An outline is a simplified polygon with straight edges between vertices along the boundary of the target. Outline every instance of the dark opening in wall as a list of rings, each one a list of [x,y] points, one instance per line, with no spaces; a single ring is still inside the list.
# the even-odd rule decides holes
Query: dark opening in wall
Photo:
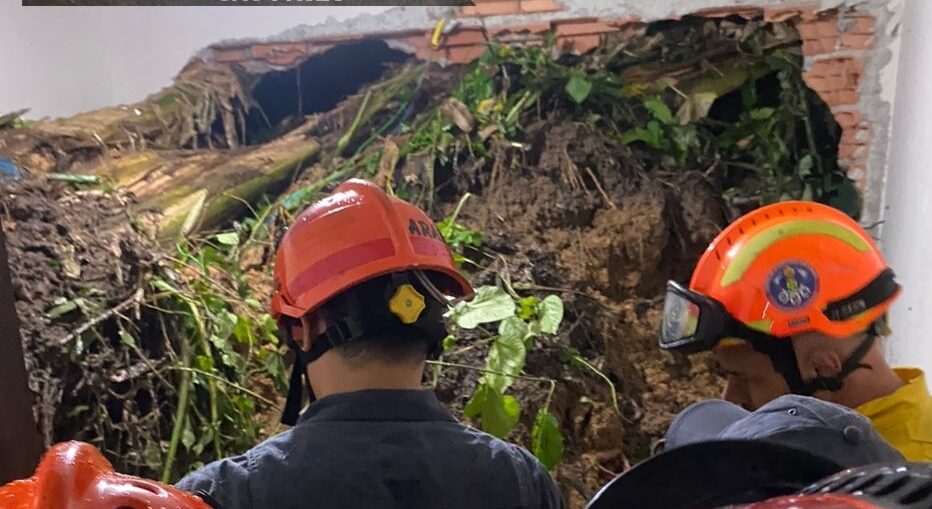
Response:
[[[251,110],[247,120],[247,141],[251,144],[267,141],[298,125],[304,116],[331,110],[345,98],[358,91],[361,87],[378,79],[384,72],[387,64],[402,62],[410,58],[407,53],[391,49],[385,42],[378,40],[366,40],[341,45],[309,58],[294,68],[264,74],[252,90],[252,97],[259,107]]]

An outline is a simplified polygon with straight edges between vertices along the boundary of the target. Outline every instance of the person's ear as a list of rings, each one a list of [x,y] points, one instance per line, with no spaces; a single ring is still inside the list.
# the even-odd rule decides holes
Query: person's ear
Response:
[[[834,349],[827,347],[820,347],[811,351],[808,357],[808,363],[819,377],[830,378],[836,377],[842,371],[842,361],[838,354]]]
[[[301,349],[306,352],[310,350],[315,339],[326,331],[326,324],[324,319],[318,312],[303,316],[303,317],[293,325],[292,332],[292,336]]]

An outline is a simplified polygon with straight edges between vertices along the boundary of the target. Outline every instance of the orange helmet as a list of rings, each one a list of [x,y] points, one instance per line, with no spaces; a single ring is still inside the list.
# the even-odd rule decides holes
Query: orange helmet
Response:
[[[299,318],[316,309],[338,294],[365,281],[394,272],[419,270],[439,275],[443,290],[449,295],[459,297],[473,293],[470,284],[457,270],[450,251],[434,224],[423,211],[404,201],[391,197],[372,183],[357,178],[341,184],[333,194],[313,204],[299,215],[295,223],[284,236],[278,249],[274,272],[276,290],[272,297],[271,312],[275,319],[284,316]]]
[[[711,244],[698,263],[689,286],[691,290],[720,302],[732,317],[754,329],[778,337],[786,337],[812,330],[836,338],[844,338],[866,330],[887,312],[900,291],[879,250],[866,231],[847,215],[829,206],[811,202],[790,201],[766,206],[748,214],[728,226]]]
[[[157,508],[184,509],[212,509],[210,505],[200,498],[170,486],[153,481],[115,473],[110,463],[90,444],[77,442],[67,442],[55,446],[45,455],[32,478],[14,482],[0,488],[0,509],[153,509]]]

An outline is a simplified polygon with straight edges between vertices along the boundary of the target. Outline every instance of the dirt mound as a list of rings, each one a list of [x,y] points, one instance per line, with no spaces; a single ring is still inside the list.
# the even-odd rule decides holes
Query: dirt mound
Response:
[[[121,193],[100,190],[78,191],[67,184],[37,178],[21,182],[0,181],[0,215],[7,238],[12,279],[21,329],[30,388],[35,396],[34,414],[47,446],[63,439],[82,439],[112,447],[127,447],[110,457],[121,458],[123,467],[133,464],[132,454],[141,454],[147,444],[125,441],[147,431],[158,437],[158,423],[147,422],[155,404],[166,395],[155,392],[152,372],[140,361],[137,352],[144,350],[156,360],[164,355],[162,338],[153,338],[151,345],[109,341],[100,336],[90,340],[79,332],[99,323],[106,328],[118,327],[115,316],[140,318],[141,286],[153,253],[150,244],[133,230],[127,211],[128,197]],[[109,422],[109,430],[95,427]]]
[[[706,357],[676,358],[659,350],[656,345],[665,281],[688,278],[696,259],[725,221],[720,197],[702,174],[690,171],[666,176],[641,162],[627,147],[582,125],[557,119],[528,128],[530,142],[521,147],[499,147],[492,162],[456,174],[448,194],[449,199],[469,192],[475,196],[459,215],[463,224],[489,234],[483,247],[502,256],[474,278],[477,284],[494,284],[497,273],[507,273],[517,289],[559,291],[568,307],[562,335],[530,351],[526,371],[566,381],[558,386],[553,406],[567,439],[567,453],[556,474],[574,507],[580,507],[607,479],[649,454],[651,443],[662,435],[672,416],[690,402],[719,395],[723,383]],[[453,373],[448,368],[438,384],[441,397],[455,407],[463,406],[476,382],[477,373]],[[548,384],[519,381],[514,388],[530,409],[543,402]],[[447,354],[448,361],[471,365],[482,364],[483,348],[467,348]],[[525,443],[532,415],[525,415],[513,438]],[[610,386],[593,371],[601,371],[617,388],[618,410],[614,408]],[[566,358],[574,350],[591,369],[579,361]]]

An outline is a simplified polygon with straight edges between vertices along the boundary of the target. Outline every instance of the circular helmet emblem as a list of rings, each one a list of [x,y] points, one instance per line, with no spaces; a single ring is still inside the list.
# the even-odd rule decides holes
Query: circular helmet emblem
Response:
[[[767,283],[767,292],[769,300],[778,307],[787,310],[797,310],[807,305],[818,292],[818,277],[812,268],[805,263],[793,261],[781,264],[772,272]]]

